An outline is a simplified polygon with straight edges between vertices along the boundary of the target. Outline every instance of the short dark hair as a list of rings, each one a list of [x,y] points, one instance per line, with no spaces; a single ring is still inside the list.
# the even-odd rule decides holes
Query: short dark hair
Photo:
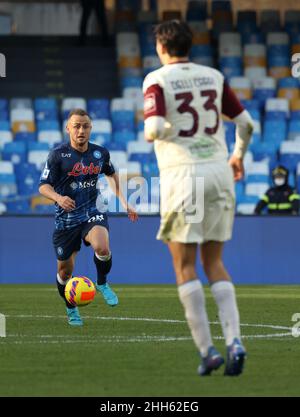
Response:
[[[79,108],[74,108],[76,109],[72,109],[69,113],[68,116],[68,120],[74,115],[83,116],[87,116],[91,119],[90,115],[84,110]]]
[[[170,56],[174,56],[183,57],[188,55],[192,45],[193,38],[193,34],[190,28],[187,23],[177,20],[172,20],[170,21],[163,22],[155,26],[154,30],[154,34],[156,38],[162,45],[166,47],[167,51]]]

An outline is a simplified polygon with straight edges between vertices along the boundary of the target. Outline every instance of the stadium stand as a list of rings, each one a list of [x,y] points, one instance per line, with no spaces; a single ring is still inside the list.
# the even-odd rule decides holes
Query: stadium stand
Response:
[[[38,179],[49,150],[66,139],[65,122],[68,112],[75,107],[85,108],[94,120],[91,141],[105,146],[110,150],[112,160],[119,169],[128,169],[129,177],[141,173],[147,180],[158,175],[153,149],[143,140],[143,100],[141,88],[143,77],[160,66],[156,53],[152,29],[158,20],[157,5],[148,10],[138,10],[134,1],[119,1],[116,16],[115,48],[103,48],[94,45],[79,49],[67,40],[63,38],[60,48],[42,39],[22,39],[22,46],[10,36],[4,41],[2,50],[12,60],[12,80],[3,80],[0,101],[0,185],[1,211],[24,213],[29,212],[48,213],[53,209],[42,201],[35,205]],[[230,1],[211,1],[211,9],[206,1],[192,1],[188,2],[185,17],[194,32],[194,38],[191,58],[194,62],[219,68],[255,120],[255,129],[246,159],[246,178],[236,185],[237,213],[249,214],[260,196],[270,184],[270,170],[279,162],[290,169],[291,180],[299,189],[300,181],[300,100],[299,79],[292,77],[290,60],[292,53],[300,52],[300,12],[286,9],[282,21],[277,10],[239,10],[235,20]],[[225,119],[224,124],[228,149],[232,150],[235,138],[235,125]],[[30,64],[20,81],[17,69],[25,55]],[[183,15],[180,11],[169,10],[163,12],[163,19]],[[80,62],[76,61],[76,71],[72,70],[79,50],[81,55]]]

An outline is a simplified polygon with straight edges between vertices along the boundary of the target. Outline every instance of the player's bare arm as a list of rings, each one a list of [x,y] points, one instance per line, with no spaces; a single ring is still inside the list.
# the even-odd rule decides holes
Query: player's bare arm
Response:
[[[49,184],[44,184],[39,187],[39,192],[45,197],[50,199],[55,202],[67,212],[72,211],[75,207],[75,201],[71,199],[71,198],[67,196],[63,196],[55,192],[54,188]]]
[[[129,219],[134,222],[138,220],[138,215],[134,208],[133,207],[129,205],[122,192],[120,185],[120,180],[118,174],[114,173],[113,175],[107,176],[106,177],[108,183],[112,190],[119,199],[124,209],[127,211]]]

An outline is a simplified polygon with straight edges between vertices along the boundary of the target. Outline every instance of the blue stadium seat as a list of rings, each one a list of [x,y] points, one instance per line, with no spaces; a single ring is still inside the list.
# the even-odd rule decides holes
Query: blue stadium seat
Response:
[[[10,122],[7,120],[0,120],[0,131],[10,131],[11,129]]]
[[[291,77],[283,77],[285,78],[280,78],[278,81],[278,88],[299,88],[300,86],[299,80],[297,78]]]
[[[260,43],[264,44],[265,42],[265,36],[262,32],[258,31],[254,31],[252,32],[242,32],[242,40],[243,44],[260,44]]]
[[[235,135],[236,127],[234,123],[233,122],[225,121],[223,124],[224,126],[226,142],[229,150],[231,147],[231,145],[235,143]]]
[[[247,176],[247,182],[265,183],[269,183],[270,181],[270,180],[269,176],[262,174],[250,174],[248,175]]]
[[[0,111],[7,110],[8,110],[8,100],[3,98],[0,98]]]
[[[248,110],[253,120],[258,120],[258,122],[261,118],[261,114],[259,110],[255,109],[251,109],[249,110]]]
[[[104,146],[110,151],[124,151],[126,152],[127,145],[127,141],[123,142],[118,142],[110,141],[110,142],[105,144]]]
[[[135,129],[135,112],[133,111],[122,110],[120,111],[114,111],[111,113],[112,125],[114,131],[123,131],[121,130],[130,131],[134,131]]]
[[[290,115],[291,120],[299,120],[300,118],[300,110],[291,110]]]
[[[32,132],[17,132],[15,135],[15,136],[14,140],[18,142],[22,142],[27,143],[32,142],[36,142],[36,133]]]
[[[121,80],[121,84],[122,90],[125,88],[129,87],[133,87],[142,88],[143,80],[141,76],[132,76],[130,77],[122,77]]]
[[[267,58],[268,66],[271,67],[282,67],[289,66],[290,64],[290,56],[289,47],[285,45],[272,45],[268,47]]]
[[[300,154],[298,153],[283,153],[285,154],[280,154],[280,158],[279,159],[280,163],[292,172],[295,172],[297,165],[300,161]]]
[[[209,66],[213,66],[214,64],[214,55],[212,47],[209,45],[193,45],[191,49],[190,57],[193,62],[200,64]]]
[[[243,71],[242,58],[238,57],[222,57],[220,60],[220,69],[227,79],[228,78],[235,76],[241,76],[243,75]]]
[[[17,192],[17,190],[15,174],[0,174],[0,198],[5,198],[12,197],[16,196]]]
[[[245,100],[241,100],[242,105],[249,111],[255,110],[259,111],[260,107],[259,100],[255,99],[243,99]]]
[[[151,178],[152,177],[159,177],[159,171],[158,166],[156,161],[153,161],[149,160],[147,161],[143,161],[142,170],[142,174],[147,180]],[[142,157],[141,159],[143,159]]]
[[[0,109],[0,121],[8,121],[9,119],[9,113],[8,109]]]
[[[45,110],[41,110],[35,113],[35,117],[37,121],[48,120],[46,121],[55,120],[55,122],[58,118],[58,111],[55,109],[49,109]]]
[[[287,135],[287,125],[285,121],[286,120],[270,120],[266,119],[264,123],[263,128],[263,141],[266,142],[271,142],[280,145],[280,143],[286,139]]]
[[[40,176],[39,172],[32,173],[34,172],[25,172],[23,176],[19,175],[17,175],[17,181],[18,191],[19,195],[25,195],[30,196],[38,193],[38,189]]]
[[[26,144],[22,142],[9,142],[11,143],[6,143],[3,148],[2,155],[2,159],[11,161],[15,164],[17,164],[21,162],[26,162],[27,156],[26,148]]]
[[[6,204],[7,208],[7,212],[11,214],[29,214],[31,211],[31,209],[29,201],[26,199],[21,199],[23,200],[19,200],[8,202]]]
[[[38,214],[53,215],[54,215],[55,211],[55,205],[50,204],[42,205],[44,204],[39,204],[35,206],[34,213]]]
[[[253,133],[251,139],[251,145],[256,145],[260,146],[260,145],[262,142],[261,134],[259,133]]]
[[[296,183],[296,179],[295,172],[293,171],[289,173],[288,182],[288,183],[291,187],[296,188],[297,184]]]
[[[245,204],[257,204],[258,200],[259,202],[259,197],[254,195],[245,195],[241,197],[241,199],[240,203]]]
[[[235,187],[236,201],[237,204],[241,203],[243,198],[244,198],[245,194],[244,193],[244,183],[243,181],[239,181],[235,183]]]
[[[56,99],[52,98],[36,98],[34,101],[34,108],[35,112],[38,112],[42,110],[57,110],[57,103]]]
[[[40,176],[40,172],[37,168],[35,164],[31,164],[26,162],[22,162],[22,163],[14,165],[14,171],[16,175],[17,181],[28,173],[34,176]]]
[[[117,131],[113,133],[113,142],[115,143],[119,143],[126,144],[127,142],[136,140],[136,136],[135,132],[131,131]]]
[[[253,97],[259,104],[260,108],[263,108],[267,99],[270,98],[276,97],[276,89],[258,88],[260,89],[254,89],[253,93]]]
[[[144,120],[138,120],[136,128],[137,130],[137,132],[144,132],[144,126],[145,128],[144,124]]]
[[[287,118],[287,113],[286,113],[282,111],[269,111],[265,113],[265,121],[281,121],[285,122]]]
[[[254,143],[250,145],[250,149],[252,152],[254,161],[261,161],[267,158],[269,159],[269,165],[271,166],[277,163],[278,156],[279,144],[278,144],[271,142],[254,142]]]
[[[207,17],[208,17],[207,6],[207,1],[202,0],[204,1],[198,2],[200,1],[189,1],[186,13],[186,21],[191,22],[198,21],[196,22],[206,21]]]
[[[110,119],[110,101],[107,99],[89,99],[87,102],[87,110],[90,115],[92,119]]]
[[[243,34],[256,32],[258,28],[257,27],[257,20],[256,11],[254,10],[239,10],[237,13],[237,28],[239,32],[243,35]]]
[[[60,122],[59,124],[58,120],[39,120],[37,123],[37,130],[40,131],[61,130]]]
[[[300,136],[300,119],[291,119],[288,126],[288,133],[299,133]]]
[[[36,151],[36,150],[40,151],[44,151],[44,150],[48,151],[50,148],[49,144],[45,142],[28,142],[27,148],[28,152],[31,151]]]
[[[143,165],[152,161],[152,157],[151,154],[145,153],[132,153],[129,158],[129,162],[130,161],[134,162],[132,161],[140,162],[143,168]]]
[[[90,141],[97,144],[102,146],[102,145],[110,143],[112,141],[112,137],[111,133],[103,132],[93,132],[92,130],[90,137]]]

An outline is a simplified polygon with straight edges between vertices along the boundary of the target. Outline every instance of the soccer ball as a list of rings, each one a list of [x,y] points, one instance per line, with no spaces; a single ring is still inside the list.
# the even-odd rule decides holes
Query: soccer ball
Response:
[[[66,299],[71,305],[76,306],[83,306],[87,305],[92,302],[95,296],[96,292],[95,286],[92,281],[88,278],[83,276],[75,277],[70,279],[67,283],[65,287],[65,295]]]

